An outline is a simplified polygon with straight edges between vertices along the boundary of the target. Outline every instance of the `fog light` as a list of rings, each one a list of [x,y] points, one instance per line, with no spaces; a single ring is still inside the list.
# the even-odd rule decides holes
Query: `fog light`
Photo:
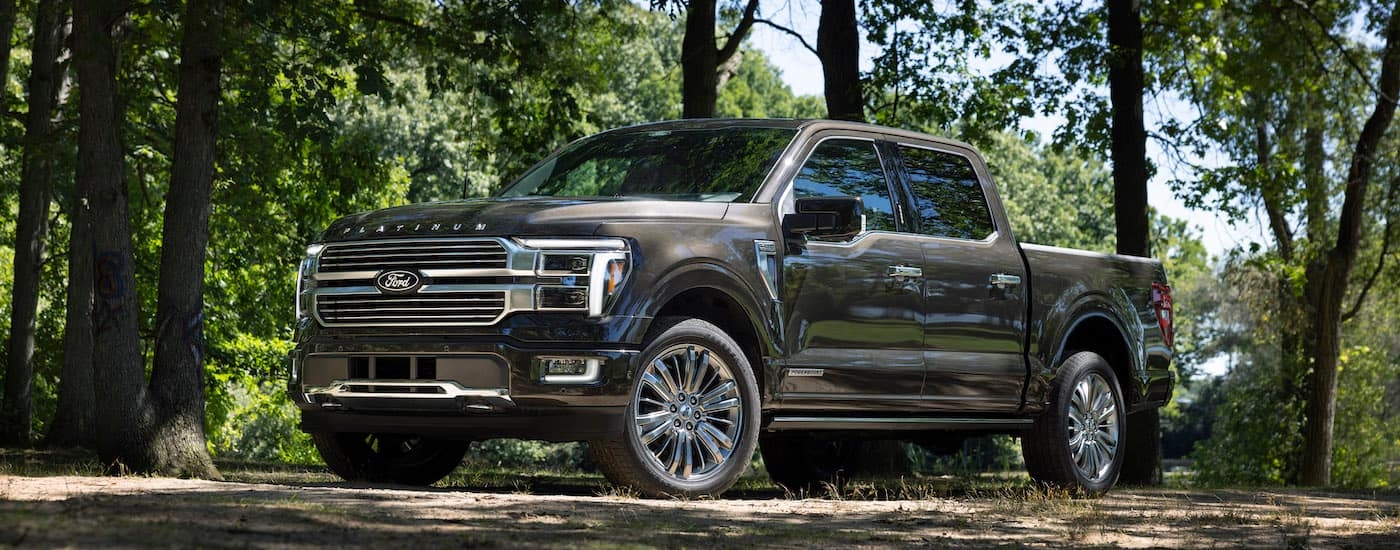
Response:
[[[600,372],[601,360],[595,358],[573,357],[541,357],[536,359],[541,378],[545,383],[564,384],[577,384],[590,383],[596,381]]]

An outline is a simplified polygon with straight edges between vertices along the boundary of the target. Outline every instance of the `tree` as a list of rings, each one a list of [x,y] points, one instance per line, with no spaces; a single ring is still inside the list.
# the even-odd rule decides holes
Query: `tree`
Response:
[[[53,117],[61,80],[58,64],[63,35],[63,14],[67,5],[58,0],[42,0],[36,5],[32,54],[33,60],[27,86],[29,110],[26,119],[23,167],[20,186],[19,213],[16,235],[10,339],[4,401],[0,413],[0,442],[24,445],[30,444],[32,427],[31,392],[33,375],[34,337],[41,269],[45,260],[45,242],[53,180],[55,150]]]
[[[859,66],[860,55],[859,50],[860,41],[854,0],[822,0],[822,8],[819,22],[816,51],[822,65],[828,118],[840,120],[865,121],[865,102]]]
[[[1388,170],[1396,147],[1384,145],[1400,91],[1400,9],[1342,4],[1305,4],[1261,1],[1212,7],[1190,14],[1167,13],[1168,29],[1182,28],[1204,46],[1165,66],[1202,118],[1164,131],[1190,141],[1198,149],[1217,146],[1232,162],[1217,168],[1198,168],[1201,180],[1190,184],[1198,197],[1216,196],[1215,206],[1241,211],[1240,203],[1262,205],[1275,245],[1256,260],[1275,276],[1274,320],[1279,336],[1277,394],[1283,396],[1282,410],[1302,425],[1300,439],[1285,454],[1282,478],[1292,483],[1323,486],[1330,482],[1338,371],[1344,322],[1355,317],[1385,264],[1385,246],[1360,277],[1353,277],[1360,251],[1375,240],[1376,201],[1371,190],[1386,185],[1376,179],[1377,169]],[[1365,30],[1379,34],[1378,49],[1352,37],[1353,21],[1363,21]],[[1268,55],[1231,59],[1247,52],[1264,52]]]
[[[1106,55],[1112,110],[1112,152],[1117,253],[1138,256],[1150,256],[1147,203],[1147,182],[1146,133],[1143,120],[1144,79],[1142,61],[1142,26],[1139,0],[1107,0],[1109,50]]]
[[[747,0],[734,30],[725,37],[723,45],[717,45],[716,28],[717,22],[716,11],[718,7],[716,0],[653,0],[652,5],[654,9],[672,4],[676,8],[685,5],[685,30],[681,49],[683,112],[683,118],[709,118],[715,116],[715,107],[719,90],[742,58],[739,49],[755,21],[759,0]]]

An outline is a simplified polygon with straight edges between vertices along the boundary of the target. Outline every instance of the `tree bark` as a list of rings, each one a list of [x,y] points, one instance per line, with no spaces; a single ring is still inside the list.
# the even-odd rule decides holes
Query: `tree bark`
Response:
[[[1386,26],[1377,104],[1358,137],[1349,167],[1335,245],[1327,254],[1318,287],[1318,302],[1313,314],[1316,321],[1314,337],[1316,358],[1309,382],[1309,399],[1306,405],[1307,418],[1304,428],[1304,452],[1300,482],[1305,485],[1324,486],[1330,484],[1338,367],[1341,348],[1341,322],[1343,302],[1362,238],[1362,226],[1365,221],[1364,208],[1379,145],[1393,121],[1400,92],[1400,9],[1394,9]]]
[[[1139,0],[1108,0],[1108,70],[1112,111],[1112,157],[1114,188],[1114,207],[1118,254],[1150,257],[1149,220],[1147,205],[1146,135],[1143,118],[1144,77],[1142,63],[1143,35]]]
[[[857,26],[854,0],[822,0],[822,9],[819,21],[817,44],[817,53],[822,65],[824,76],[824,92],[829,118],[839,120],[864,121],[864,96],[859,70],[859,51],[860,39]]]
[[[683,83],[683,118],[714,118],[719,88],[723,86],[719,72],[722,66],[735,57],[740,45],[755,21],[758,0],[749,0],[739,23],[721,48],[716,46],[716,0],[691,0],[688,4],[681,56]]]
[[[3,405],[0,409],[0,443],[26,446],[31,444],[33,359],[39,285],[44,258],[50,197],[52,189],[55,152],[53,115],[57,92],[57,62],[62,32],[62,3],[58,0],[40,0],[36,7],[32,50],[32,65],[27,85],[29,110],[27,115],[15,242],[14,273],[8,361]]]
[[[129,219],[123,144],[121,138],[122,117],[116,78],[116,52],[114,32],[127,7],[123,0],[74,0],[74,51],[80,92],[79,161],[76,176],[79,188],[89,189],[94,205],[91,218],[94,258],[94,350],[101,350],[94,368],[94,380],[103,397],[97,400],[97,449],[100,460],[114,471],[146,470],[157,461],[151,454],[149,427],[155,420],[146,386],[142,351],[138,334],[139,302],[136,294],[133,247]]]
[[[189,0],[183,22],[172,178],[165,209],[157,309],[157,337],[151,385],[162,421],[156,426],[155,443],[163,462],[159,469],[200,477],[219,477],[207,451],[204,428],[203,337],[203,286],[215,165],[216,141],[222,60],[223,0]]]
[[[96,396],[94,384],[93,314],[93,247],[90,221],[91,217],[89,191],[80,186],[85,182],[79,181],[75,186],[72,206],[70,210],[70,231],[68,264],[69,282],[64,340],[63,345],[64,359],[58,392],[57,410],[45,439],[45,444],[51,447],[73,447],[96,448]]]

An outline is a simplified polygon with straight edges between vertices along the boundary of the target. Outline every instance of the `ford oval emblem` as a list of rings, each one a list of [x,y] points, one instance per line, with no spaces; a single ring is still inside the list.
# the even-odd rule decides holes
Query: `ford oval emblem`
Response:
[[[422,285],[422,279],[417,272],[405,270],[392,270],[383,272],[377,277],[375,282],[377,288],[386,293],[407,293],[415,291]]]

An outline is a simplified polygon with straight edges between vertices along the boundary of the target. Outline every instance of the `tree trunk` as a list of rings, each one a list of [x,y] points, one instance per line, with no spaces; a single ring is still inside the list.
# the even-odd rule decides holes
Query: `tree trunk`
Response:
[[[688,4],[682,48],[683,102],[683,118],[710,118],[715,116],[718,92],[727,80],[727,76],[720,76],[722,68],[732,60],[741,59],[737,54],[740,45],[755,21],[758,0],[749,0],[739,23],[721,48],[716,46],[716,0],[691,0]]]
[[[0,410],[0,443],[28,446],[31,442],[33,357],[39,286],[44,256],[55,153],[53,114],[57,91],[56,65],[61,41],[62,3],[58,0],[41,0],[36,7],[32,51],[32,66],[27,85],[29,110],[26,122],[15,246],[9,350],[3,406]]]
[[[1316,359],[1309,385],[1309,399],[1307,404],[1301,484],[1313,486],[1324,486],[1330,484],[1338,368],[1341,349],[1341,323],[1343,303],[1362,237],[1366,198],[1380,142],[1393,121],[1400,92],[1400,8],[1391,12],[1385,33],[1386,39],[1382,60],[1377,104],[1358,138],[1349,167],[1335,246],[1326,255],[1325,265],[1318,285],[1319,293],[1317,306],[1314,310]]]
[[[854,0],[823,0],[818,30],[817,53],[822,65],[824,76],[824,91],[829,118],[840,120],[864,121],[864,99],[859,70],[859,38]]]
[[[1150,256],[1149,222],[1147,199],[1146,135],[1143,118],[1144,77],[1142,63],[1142,28],[1139,0],[1108,0],[1108,70],[1112,111],[1112,155],[1117,253],[1138,256]]]
[[[149,427],[155,420],[146,386],[142,351],[138,330],[139,311],[134,276],[134,256],[129,220],[123,146],[120,135],[122,120],[116,77],[116,48],[113,32],[127,6],[123,0],[74,0],[74,51],[80,92],[79,163],[77,169],[77,187],[89,190],[94,204],[91,217],[94,257],[94,350],[101,350],[95,362],[94,381],[104,397],[97,400],[97,449],[100,460],[114,471],[147,470],[158,461],[151,454]]]
[[[718,59],[718,51],[715,45],[716,0],[690,0],[686,15],[686,24],[681,56],[683,83],[683,118],[709,118],[714,116],[717,95],[716,86]]]
[[[90,223],[91,214],[88,190],[76,185],[70,215],[70,235],[68,264],[69,280],[67,311],[63,347],[64,359],[58,393],[57,411],[45,439],[46,445],[53,447],[75,447],[96,448],[96,397],[94,383],[93,314],[93,247]]]
[[[163,461],[159,469],[200,477],[219,477],[207,451],[204,429],[203,336],[203,282],[209,230],[210,200],[214,176],[222,52],[223,8],[221,0],[189,0],[183,22],[172,178],[166,201],[158,295],[157,338],[151,386],[161,421],[155,428],[155,444]]]

